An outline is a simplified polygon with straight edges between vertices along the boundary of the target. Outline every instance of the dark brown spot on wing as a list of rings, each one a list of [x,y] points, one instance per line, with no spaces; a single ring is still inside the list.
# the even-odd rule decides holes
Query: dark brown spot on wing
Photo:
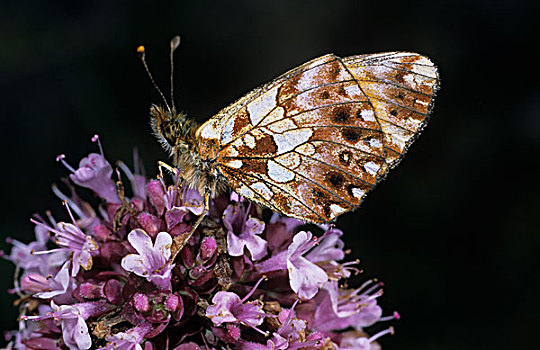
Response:
[[[327,218],[331,218],[331,212],[330,205],[331,205],[330,203],[326,203],[323,208],[325,217]]]
[[[330,98],[330,95],[328,91],[323,91],[320,96],[321,99],[326,100]]]
[[[352,128],[342,128],[341,132],[343,136],[347,141],[354,142],[358,141],[361,137],[362,136],[362,132],[360,129]]]
[[[331,172],[327,174],[327,180],[331,185],[333,187],[337,189],[339,189],[342,185],[344,181],[344,179],[342,175],[340,173],[336,172]]]
[[[333,61],[335,62],[330,63],[331,67],[331,70],[330,77],[334,79],[338,76],[342,68],[338,61]]]
[[[350,113],[350,107],[342,106],[341,107],[335,108],[333,112],[332,119],[335,123],[344,124],[345,124],[349,123]]]

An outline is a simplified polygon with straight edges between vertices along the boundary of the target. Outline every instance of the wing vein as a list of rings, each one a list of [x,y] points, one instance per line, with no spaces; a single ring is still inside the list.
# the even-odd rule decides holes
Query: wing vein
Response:
[[[437,80],[437,78],[426,75],[421,73],[415,72],[411,70],[403,69],[404,68],[393,67],[384,63],[388,62],[389,61],[385,61],[381,66],[386,67],[392,70],[404,72],[408,72],[406,73],[417,75],[426,78],[434,80]]]
[[[325,162],[319,159],[309,156],[304,155],[297,152],[294,153],[296,153],[303,157],[307,158],[325,165],[329,167],[339,171],[368,185],[372,187],[375,185],[366,181],[347,171],[339,167]],[[289,171],[292,169],[288,169]]]
[[[306,92],[308,92],[316,89],[322,87],[341,84],[342,83],[350,82],[354,82],[354,79],[347,79],[345,80],[337,81],[323,84],[311,87],[307,89],[297,93],[280,102],[282,104]]]
[[[376,80],[362,79],[358,79],[358,82],[375,83],[382,83],[395,86],[396,87],[401,88],[408,91],[421,94],[422,95],[433,98],[434,95],[423,92],[394,82],[387,80],[380,79]]]
[[[307,209],[321,219],[322,223],[327,221],[321,216],[295,195],[272,182],[271,182],[252,173],[242,173],[241,176],[236,177],[246,176],[254,178],[277,189],[282,192],[293,198]],[[230,173],[234,173],[238,172],[238,171],[231,169]],[[264,203],[268,202],[265,199]]]
[[[287,168],[290,171],[303,178],[309,182],[322,189],[326,192],[330,194],[339,201],[348,205],[352,207],[356,207],[357,206],[353,203],[348,201],[341,197],[336,193],[329,189],[325,186],[308,178],[304,175],[303,174],[298,172],[293,169]],[[277,163],[284,167],[286,167],[287,166],[278,161],[280,160],[275,160],[276,162]]]

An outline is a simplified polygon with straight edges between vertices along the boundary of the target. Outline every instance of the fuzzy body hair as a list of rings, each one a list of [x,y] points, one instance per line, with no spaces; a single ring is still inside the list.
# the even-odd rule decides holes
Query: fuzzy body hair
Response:
[[[152,105],[150,112],[152,130],[159,142],[173,160],[173,165],[180,170],[180,175],[183,179],[189,188],[198,190],[201,195],[207,193],[213,198],[228,188],[225,178],[218,169],[215,160],[208,157],[208,155],[201,155],[196,134],[199,124],[181,112],[178,113],[174,110],[168,110],[156,105]]]

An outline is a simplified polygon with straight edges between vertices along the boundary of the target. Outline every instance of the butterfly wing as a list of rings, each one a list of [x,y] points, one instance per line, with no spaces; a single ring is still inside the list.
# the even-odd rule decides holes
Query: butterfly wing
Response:
[[[344,63],[354,75],[362,90],[368,97],[384,134],[385,164],[379,175],[385,175],[387,170],[397,165],[408,148],[427,123],[428,119],[433,107],[434,98],[440,83],[437,68],[428,58],[415,53],[405,52],[390,52],[387,53],[353,56],[343,59]]]
[[[369,190],[374,187],[390,167],[395,165],[425,121],[428,111],[416,109],[422,106],[428,95],[423,85],[424,68],[402,64],[412,56],[420,60],[426,58],[415,54],[390,53],[375,55],[355,56],[343,59],[333,55],[322,56],[292,70],[246,95],[220,112],[200,127],[197,132],[202,153],[206,150],[212,151],[218,168],[233,189],[240,194],[285,215],[311,222],[329,222],[341,214],[356,208]],[[430,104],[438,81],[435,76],[432,86]],[[399,93],[403,95],[403,101],[393,103]],[[409,75],[422,82],[418,84]]]

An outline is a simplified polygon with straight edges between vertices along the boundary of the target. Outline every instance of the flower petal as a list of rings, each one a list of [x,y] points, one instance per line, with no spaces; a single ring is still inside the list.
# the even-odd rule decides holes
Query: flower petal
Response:
[[[133,272],[138,275],[144,277],[148,275],[149,271],[145,265],[145,261],[141,255],[135,254],[129,254],[121,260],[121,265],[125,270],[129,272]]]
[[[320,288],[328,281],[328,276],[324,270],[301,256],[300,258],[295,259],[293,263],[289,261],[287,263],[289,275],[290,286],[298,295],[302,300],[310,299],[315,296]]]
[[[139,254],[143,254],[148,251],[152,250],[153,246],[152,241],[150,237],[144,230],[140,229],[135,229],[130,232],[128,236],[128,240],[133,247]]]
[[[229,231],[227,235],[227,251],[229,255],[234,256],[241,256],[245,253],[244,252],[245,241],[231,231]]]
[[[157,236],[155,242],[153,250],[158,251],[159,251],[160,255],[166,260],[168,260],[171,255],[171,253],[172,237],[166,232],[160,232]]]

